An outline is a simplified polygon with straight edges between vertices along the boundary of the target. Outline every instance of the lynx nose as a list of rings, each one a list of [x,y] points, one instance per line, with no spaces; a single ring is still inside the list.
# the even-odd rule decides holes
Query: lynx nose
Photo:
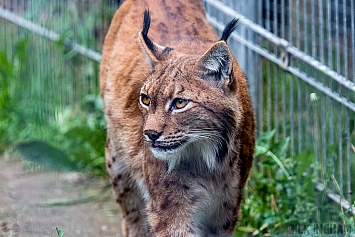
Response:
[[[149,138],[149,141],[150,139],[153,143],[154,142],[161,136],[162,132],[158,132],[154,130],[145,130],[144,133],[145,136]]]

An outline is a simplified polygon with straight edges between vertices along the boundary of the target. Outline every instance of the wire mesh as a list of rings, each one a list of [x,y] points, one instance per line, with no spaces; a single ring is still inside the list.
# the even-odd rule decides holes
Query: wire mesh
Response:
[[[225,18],[218,18],[222,11],[231,18],[236,15],[241,17],[241,24],[236,37],[232,37],[231,41],[237,41],[236,46],[233,51],[246,75],[255,70],[250,64],[254,62],[262,66],[262,75],[255,80],[248,80],[256,89],[250,91],[254,99],[255,111],[258,122],[258,134],[275,128],[279,138],[290,136],[290,155],[299,153],[306,150],[314,150],[314,158],[319,164],[323,172],[329,172],[333,175],[341,190],[339,195],[345,198],[351,203],[352,199],[352,191],[355,187],[351,174],[355,172],[354,137],[355,98],[354,75],[354,2],[347,0],[337,0],[320,1],[300,0],[292,1],[282,0],[260,1],[239,1],[234,9],[229,8],[233,1],[204,0],[210,21],[214,27],[219,28],[225,24]],[[254,51],[253,59],[241,53],[244,46]],[[244,9],[252,9],[260,14],[250,14]],[[246,42],[238,37],[244,37],[247,31],[248,37]],[[259,31],[257,25],[265,27],[266,31]],[[320,171],[318,179],[323,178]],[[255,75],[255,71],[250,74]],[[244,20],[245,15],[248,19]]]
[[[86,0],[65,1],[53,0],[49,1],[39,0],[15,0],[0,0],[1,17],[0,50],[4,52],[12,65],[16,66],[16,60],[27,61],[20,64],[22,68],[17,68],[20,74],[14,76],[22,78],[17,85],[12,85],[12,95],[18,98],[24,108],[28,108],[29,113],[38,116],[34,121],[59,120],[70,109],[73,114],[80,112],[84,106],[88,94],[98,94],[98,65],[96,61],[100,61],[100,55],[95,52],[100,50],[112,16],[119,5],[119,1]]]

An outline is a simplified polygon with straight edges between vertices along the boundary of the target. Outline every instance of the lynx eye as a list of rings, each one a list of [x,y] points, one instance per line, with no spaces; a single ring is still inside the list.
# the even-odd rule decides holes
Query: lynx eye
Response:
[[[140,99],[141,103],[144,105],[149,106],[151,101],[150,97],[149,96],[145,94],[141,94]]]
[[[177,109],[181,109],[185,107],[188,103],[189,101],[184,99],[178,98],[174,100],[172,106]]]

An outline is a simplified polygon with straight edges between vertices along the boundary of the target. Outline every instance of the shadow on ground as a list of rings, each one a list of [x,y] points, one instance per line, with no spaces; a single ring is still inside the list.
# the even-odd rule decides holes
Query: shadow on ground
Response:
[[[110,236],[117,236],[121,237],[121,217],[113,197],[111,190],[107,189],[103,191],[107,183],[104,181],[92,181],[76,173],[60,173],[52,171],[44,171],[30,172],[22,167],[21,162],[6,161],[0,156],[0,237],[5,236],[19,236],[23,237],[46,236],[50,236],[57,237],[56,227],[59,227],[64,233],[64,237],[75,236],[85,237]],[[68,205],[73,202],[78,202],[77,204]]]

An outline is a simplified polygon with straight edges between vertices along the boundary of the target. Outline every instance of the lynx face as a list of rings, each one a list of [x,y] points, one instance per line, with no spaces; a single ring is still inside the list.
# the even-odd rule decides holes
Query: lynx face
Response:
[[[228,69],[221,64],[221,55],[225,57],[228,52],[222,42],[217,47],[213,47],[201,57],[181,54],[173,50],[160,56],[164,59],[154,62],[152,73],[141,89],[140,93],[139,106],[144,119],[143,135],[150,149],[155,157],[168,162],[168,170],[170,171],[185,157],[192,159],[203,159],[208,168],[213,169],[218,161],[224,157],[230,142],[233,142],[233,128],[237,127],[236,115],[232,108],[236,106],[227,98],[229,78]],[[207,66],[216,62],[216,71],[227,70],[226,74],[215,75]],[[227,68],[230,65],[226,62]]]

